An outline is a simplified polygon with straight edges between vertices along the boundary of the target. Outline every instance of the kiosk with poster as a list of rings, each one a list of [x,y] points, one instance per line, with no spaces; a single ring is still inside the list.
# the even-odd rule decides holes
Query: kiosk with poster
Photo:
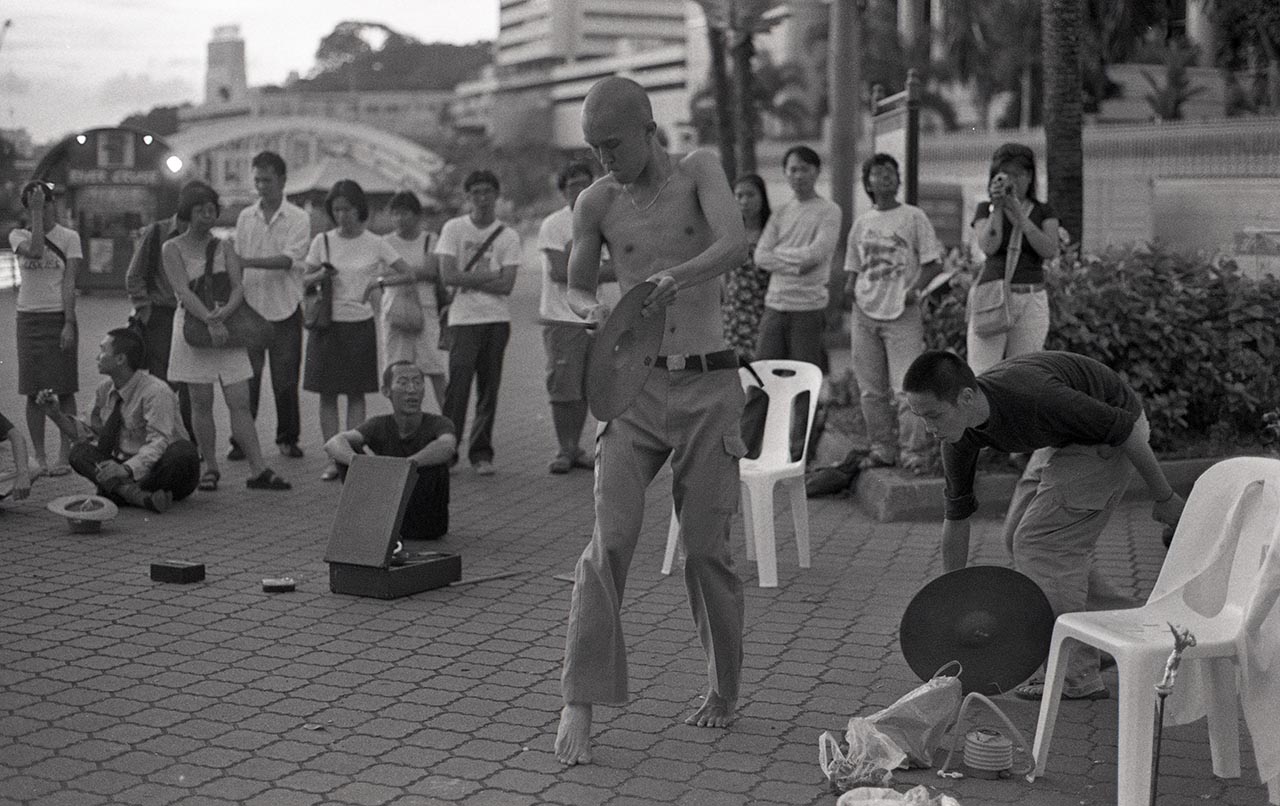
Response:
[[[62,194],[60,209],[66,223],[81,234],[85,260],[76,286],[87,290],[108,289],[123,291],[125,274],[140,230],[150,222],[173,214],[182,179],[182,162],[159,136],[131,127],[96,128],[68,136],[44,154],[33,177],[53,182]]]

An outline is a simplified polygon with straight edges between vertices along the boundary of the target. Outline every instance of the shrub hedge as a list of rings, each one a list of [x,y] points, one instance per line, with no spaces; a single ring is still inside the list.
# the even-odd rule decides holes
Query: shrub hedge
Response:
[[[1205,443],[1227,451],[1234,445],[1255,445],[1267,439],[1264,415],[1280,407],[1280,348],[1276,332],[1280,325],[1280,281],[1271,277],[1258,280],[1243,276],[1234,262],[1185,255],[1151,245],[1084,256],[1069,252],[1047,276],[1052,321],[1046,349],[1071,351],[1094,357],[1118,371],[1142,397],[1152,426],[1152,447],[1165,452]],[[964,300],[973,266],[960,266],[966,270],[948,289],[935,293],[926,302],[927,346],[965,352]]]

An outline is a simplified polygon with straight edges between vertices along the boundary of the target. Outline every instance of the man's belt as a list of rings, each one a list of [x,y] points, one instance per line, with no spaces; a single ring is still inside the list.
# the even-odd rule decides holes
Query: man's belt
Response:
[[[655,367],[664,368],[670,371],[690,371],[707,372],[716,370],[737,369],[739,365],[738,356],[731,348],[721,351],[700,355],[689,355],[681,354],[656,356]]]

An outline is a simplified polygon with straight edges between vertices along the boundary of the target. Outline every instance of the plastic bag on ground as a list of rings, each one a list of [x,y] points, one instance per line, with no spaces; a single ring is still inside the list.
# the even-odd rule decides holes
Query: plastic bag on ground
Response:
[[[962,806],[957,800],[945,794],[931,796],[927,788],[921,784],[905,793],[900,793],[892,789],[871,787],[862,787],[848,791],[838,799],[836,806]]]
[[[956,720],[961,706],[962,685],[958,677],[943,674],[945,665],[933,678],[909,692],[892,705],[865,718],[905,753],[909,766],[927,768],[933,766],[933,753],[942,743],[945,733]]]
[[[851,747],[847,753],[842,750],[835,734],[827,730],[819,738],[819,763],[824,775],[835,790],[842,792],[861,786],[887,786],[892,778],[890,770],[900,762],[903,755],[888,739],[883,743],[864,743],[857,748]]]

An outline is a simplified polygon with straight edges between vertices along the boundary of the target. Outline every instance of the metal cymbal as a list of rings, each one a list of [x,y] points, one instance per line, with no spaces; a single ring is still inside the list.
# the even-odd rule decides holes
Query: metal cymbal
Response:
[[[1012,569],[996,566],[973,566],[939,576],[923,587],[910,602],[901,620],[899,635],[901,648],[908,665],[923,680],[929,680],[940,667],[951,661],[959,661],[963,668],[959,676],[965,693],[974,692],[990,695],[1005,693],[1032,676],[1048,656],[1055,616],[1047,599],[1035,581]]]
[[[647,317],[640,315],[643,302],[657,285],[653,282],[643,282],[629,290],[621,299],[595,337],[588,360],[586,390],[589,407],[594,417],[603,422],[613,419],[625,412],[639,392],[653,367],[661,345],[665,326],[665,308],[659,308]]]

